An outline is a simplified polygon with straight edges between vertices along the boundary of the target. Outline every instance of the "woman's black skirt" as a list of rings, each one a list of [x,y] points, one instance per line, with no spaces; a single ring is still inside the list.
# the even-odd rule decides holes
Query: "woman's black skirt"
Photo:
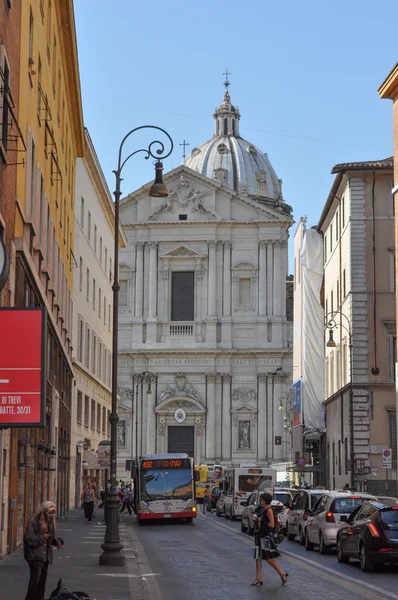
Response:
[[[254,558],[256,559],[269,560],[279,558],[280,554],[272,538],[268,536],[261,538],[257,535],[255,538],[255,545]]]

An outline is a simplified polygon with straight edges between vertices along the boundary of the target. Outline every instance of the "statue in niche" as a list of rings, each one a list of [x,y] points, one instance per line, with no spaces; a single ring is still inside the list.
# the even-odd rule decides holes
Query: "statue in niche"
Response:
[[[249,449],[250,447],[250,422],[248,421],[240,421],[239,423],[238,436],[238,448],[241,449]]]
[[[117,440],[118,446],[123,447],[125,446],[126,441],[125,437],[126,431],[126,426],[125,428],[126,422],[124,421],[119,421],[117,425]]]

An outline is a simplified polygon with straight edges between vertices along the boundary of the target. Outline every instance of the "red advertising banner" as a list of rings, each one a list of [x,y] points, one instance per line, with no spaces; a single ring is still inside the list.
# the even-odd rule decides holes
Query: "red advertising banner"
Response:
[[[45,347],[46,317],[44,308],[0,308],[0,427],[38,427],[45,425]]]

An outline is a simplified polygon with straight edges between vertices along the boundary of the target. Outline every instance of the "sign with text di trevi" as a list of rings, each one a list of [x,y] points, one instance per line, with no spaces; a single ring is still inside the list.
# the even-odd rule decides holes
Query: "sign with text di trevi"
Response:
[[[382,467],[385,468],[392,468],[392,449],[383,449],[382,454]]]

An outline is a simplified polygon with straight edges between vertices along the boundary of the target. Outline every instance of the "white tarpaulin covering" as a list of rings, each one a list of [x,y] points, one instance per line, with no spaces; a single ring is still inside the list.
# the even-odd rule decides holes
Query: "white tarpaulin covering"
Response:
[[[302,278],[302,341],[302,404],[304,427],[305,434],[325,432],[325,412],[323,403],[324,395],[324,310],[320,303],[321,290],[323,278],[323,237],[313,229],[308,229],[305,234],[301,252]]]

